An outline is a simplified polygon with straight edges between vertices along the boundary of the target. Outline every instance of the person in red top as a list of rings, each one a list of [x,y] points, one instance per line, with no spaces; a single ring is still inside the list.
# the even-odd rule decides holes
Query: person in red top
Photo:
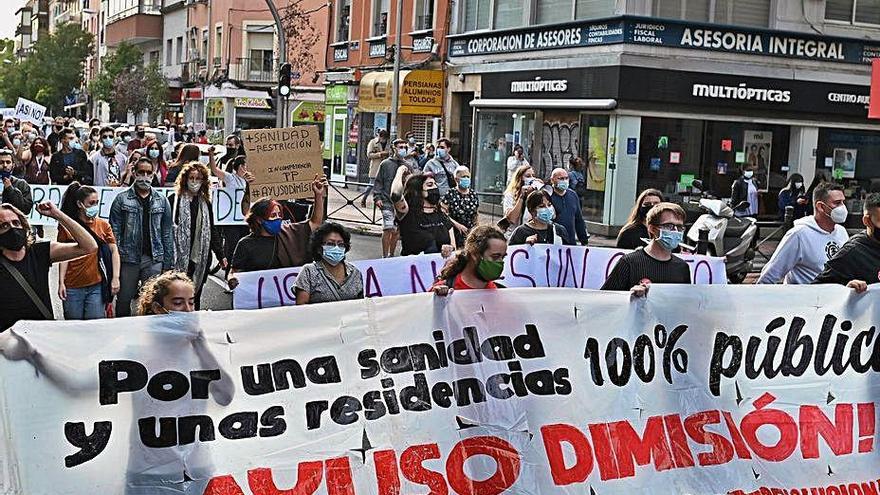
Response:
[[[463,249],[454,253],[442,270],[435,284],[431,287],[431,291],[440,296],[446,296],[454,290],[477,289],[496,289],[504,286],[496,282],[501,276],[504,269],[504,259],[507,254],[507,241],[503,233],[493,225],[481,225],[472,229],[465,241]]]

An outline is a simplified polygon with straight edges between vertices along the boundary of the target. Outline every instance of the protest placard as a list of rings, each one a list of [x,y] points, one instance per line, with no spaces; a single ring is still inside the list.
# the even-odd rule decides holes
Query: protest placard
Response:
[[[600,288],[617,262],[628,251],[617,249],[576,246],[518,245],[509,247],[501,282],[507,287],[545,287]],[[353,261],[363,276],[365,297],[380,297],[426,292],[430,287],[446,262],[439,253],[381,259]],[[234,292],[234,308],[239,309],[258,309],[281,306],[295,305],[296,296],[292,287],[300,268],[285,268],[283,269],[236,273],[239,283]],[[680,255],[689,265],[694,284],[726,284],[724,259],[716,257]]]
[[[316,176],[323,173],[323,165],[321,145],[317,126],[309,125],[280,129],[268,129],[246,130],[241,133],[248,158],[248,169],[257,179],[250,185],[252,198],[269,197],[275,199],[303,199],[312,197],[311,184]]]
[[[10,350],[18,335],[34,353],[0,357],[0,410],[3,493],[77,495],[112,494],[258,495],[299,494],[340,495],[529,495],[596,494],[865,495],[878,493],[877,384],[880,338],[875,330],[877,290],[858,296],[840,286],[654,286],[648,298],[632,301],[628,293],[570,289],[462,290],[444,298],[423,294],[254,311],[204,312],[77,322],[21,322],[0,336],[0,349]]]
[[[26,99],[19,97],[15,110],[14,117],[20,120],[42,125],[44,116],[46,111],[46,107]]]
[[[242,203],[244,196],[244,189],[212,188],[211,193],[215,225],[243,225]],[[35,204],[50,201],[59,206],[67,187],[63,185],[41,185],[31,184],[31,190],[33,199]],[[127,192],[129,188],[117,187],[93,187],[97,191],[99,202],[99,217],[108,221],[112,204],[117,195]],[[41,215],[35,207],[28,215],[28,220],[31,225],[54,225],[57,223],[54,219]],[[173,188],[153,188],[161,195],[168,197],[175,193]]]

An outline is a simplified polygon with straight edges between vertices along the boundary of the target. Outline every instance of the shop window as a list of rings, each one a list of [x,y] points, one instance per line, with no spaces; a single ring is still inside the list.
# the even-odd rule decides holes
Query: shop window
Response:
[[[614,15],[615,11],[615,4],[614,0],[575,0],[575,19],[591,19],[605,17]]]
[[[492,0],[466,0],[465,9],[465,31],[473,31],[487,29],[491,29],[491,12]]]
[[[537,171],[537,164],[533,162],[532,150],[533,151],[535,131],[535,112],[505,111],[486,111],[478,110],[475,148],[472,152],[474,160],[473,171],[476,191],[493,194],[485,198],[486,202],[500,203],[500,197],[507,185],[508,180],[507,161],[513,154],[514,144],[521,144],[525,151],[525,159],[534,165]]]
[[[819,129],[816,158],[816,176],[821,175],[827,179],[833,179],[845,185],[848,211],[857,214],[849,219],[848,226],[861,228],[859,214],[862,210],[861,201],[867,193],[880,192],[880,133],[867,131],[853,131],[842,129]]]
[[[389,10],[389,0],[373,0],[373,19],[372,36],[376,37],[386,35],[388,32]]]
[[[415,3],[414,16],[415,14],[414,23],[414,29],[418,31],[423,30],[429,30],[433,28],[434,6],[434,0],[416,0]]]
[[[580,174],[579,180],[573,185],[581,200],[584,217],[587,221],[598,222],[604,222],[606,185],[607,170],[610,159],[608,148],[609,122],[610,118],[604,115],[594,116],[582,115],[580,122],[580,145],[576,156],[580,157],[586,170],[577,170],[570,172],[570,181],[574,182],[571,178],[576,172]]]
[[[545,24],[569,21],[572,20],[572,0],[537,0],[537,7],[536,24]]]
[[[336,42],[349,41],[351,8],[351,0],[339,0],[339,8],[337,9],[336,30]]]
[[[502,29],[516,27],[523,25],[524,8],[521,0],[495,0],[495,8],[494,29]]]

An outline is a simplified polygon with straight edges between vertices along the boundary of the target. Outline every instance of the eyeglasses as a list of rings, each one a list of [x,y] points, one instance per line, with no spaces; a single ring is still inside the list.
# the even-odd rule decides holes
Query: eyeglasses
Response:
[[[345,242],[343,241],[334,242],[332,241],[326,241],[322,243],[322,246],[329,247],[338,247],[345,248],[346,246]]]
[[[665,223],[657,226],[662,230],[680,232],[685,232],[685,226],[681,224]]]
[[[18,219],[7,222],[0,223],[0,231],[4,231],[3,232],[7,231],[12,228],[21,228],[22,224],[20,220],[19,221]]]

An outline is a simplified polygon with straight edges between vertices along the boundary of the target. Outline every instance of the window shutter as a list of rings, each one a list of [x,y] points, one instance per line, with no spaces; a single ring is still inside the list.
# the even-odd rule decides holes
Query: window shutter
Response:
[[[576,0],[575,9],[575,17],[578,19],[593,19],[611,16],[615,14],[615,4],[614,0]]]
[[[851,22],[852,20],[853,0],[826,0],[825,20],[836,20],[840,21]]]
[[[537,0],[537,15],[536,20],[537,24],[545,24],[570,21],[572,16],[572,0]]]
[[[715,23],[765,28],[769,27],[770,4],[770,0],[716,0],[715,19]]]
[[[856,2],[856,9],[855,18],[856,22],[874,24],[880,24],[880,3],[876,0],[862,0]]]

